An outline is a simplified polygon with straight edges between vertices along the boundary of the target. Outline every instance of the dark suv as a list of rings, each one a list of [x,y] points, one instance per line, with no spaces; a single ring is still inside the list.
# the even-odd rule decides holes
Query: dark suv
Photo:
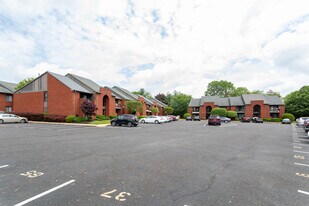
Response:
[[[221,125],[221,121],[220,116],[216,115],[211,115],[208,120],[208,125]]]
[[[130,127],[135,126],[139,125],[138,124],[138,118],[134,115],[128,114],[124,114],[126,115],[121,115],[111,120],[111,125],[113,126],[117,126],[126,125]]]

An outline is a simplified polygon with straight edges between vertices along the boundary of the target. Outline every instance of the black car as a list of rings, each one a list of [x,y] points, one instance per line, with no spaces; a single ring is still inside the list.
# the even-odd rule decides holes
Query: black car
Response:
[[[126,115],[121,115],[117,117],[112,120],[111,119],[111,124],[112,126],[116,126],[120,125],[118,126],[126,125],[130,127],[135,126],[139,125],[138,124],[138,119],[135,115],[125,114]]]

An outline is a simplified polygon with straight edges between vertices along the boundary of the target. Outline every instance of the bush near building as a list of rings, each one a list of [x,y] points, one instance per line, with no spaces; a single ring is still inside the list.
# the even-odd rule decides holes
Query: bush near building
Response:
[[[263,118],[263,121],[268,122],[282,122],[282,118]]]
[[[65,122],[66,116],[62,115],[51,115],[44,113],[13,113],[19,116],[27,118],[30,121],[38,121],[55,122]]]
[[[186,118],[192,115],[189,113],[185,113],[183,117]]]
[[[97,115],[96,118],[98,120],[110,120],[110,118],[104,115]]]
[[[153,115],[154,115],[158,113],[159,112],[158,108],[154,107],[150,107],[149,111],[150,110],[152,114]]]
[[[109,117],[111,120],[117,117],[116,115],[110,115]]]
[[[228,116],[227,115],[227,110],[224,108],[215,108],[211,110],[211,115]]]
[[[65,118],[65,122],[69,123],[73,123],[75,118],[77,117],[74,115],[70,115]]]
[[[174,110],[172,107],[168,107],[168,106],[164,108],[164,112],[169,115],[173,114]]]
[[[231,118],[232,120],[236,120],[235,119],[237,116],[237,112],[235,111],[227,111],[227,117]]]
[[[141,113],[143,111],[142,104],[140,101],[132,100],[130,101],[126,101],[126,105],[128,112],[128,113],[132,114],[136,114],[136,112],[140,112]]]
[[[291,120],[291,122],[295,120],[295,118],[293,114],[289,113],[284,113],[282,116],[283,119],[287,118]]]

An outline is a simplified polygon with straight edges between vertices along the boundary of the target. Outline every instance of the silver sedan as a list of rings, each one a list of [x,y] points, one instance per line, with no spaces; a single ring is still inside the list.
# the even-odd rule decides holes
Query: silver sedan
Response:
[[[0,114],[0,124],[7,123],[26,123],[28,122],[27,118],[23,117],[20,117],[16,115],[12,114]]]

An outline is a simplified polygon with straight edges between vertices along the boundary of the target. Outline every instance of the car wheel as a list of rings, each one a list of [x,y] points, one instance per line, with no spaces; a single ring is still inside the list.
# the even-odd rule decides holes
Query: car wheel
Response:
[[[130,121],[128,124],[129,127],[132,127],[132,123]]]
[[[223,121],[226,123],[227,123],[227,121]]]
[[[142,120],[141,123],[145,123],[145,120]]]
[[[154,123],[156,124],[159,124],[159,121],[157,120],[156,119]]]
[[[0,124],[3,124],[5,122],[2,120],[0,120]]]
[[[112,126],[116,126],[116,122],[112,122],[111,124]]]
[[[19,122],[22,123],[26,123],[26,120],[23,119]]]

